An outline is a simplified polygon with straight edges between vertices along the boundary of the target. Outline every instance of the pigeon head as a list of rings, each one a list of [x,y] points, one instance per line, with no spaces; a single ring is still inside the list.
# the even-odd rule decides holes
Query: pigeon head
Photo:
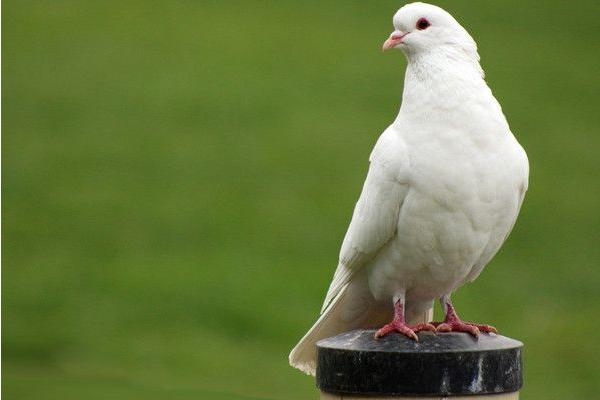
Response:
[[[397,11],[393,18],[393,24],[395,29],[383,45],[383,51],[395,48],[400,49],[410,58],[415,55],[423,55],[428,53],[453,52],[460,52],[478,60],[476,43],[464,28],[447,12],[441,8],[430,4],[417,2],[405,5]]]

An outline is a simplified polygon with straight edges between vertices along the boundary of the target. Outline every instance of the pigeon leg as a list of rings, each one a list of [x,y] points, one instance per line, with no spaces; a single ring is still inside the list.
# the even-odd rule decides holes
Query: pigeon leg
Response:
[[[407,325],[405,321],[404,312],[404,298],[397,298],[394,304],[394,317],[392,321],[384,326],[375,333],[375,337],[376,339],[387,335],[393,332],[397,332],[415,340],[418,341],[418,336],[415,334],[420,331],[435,331],[436,329],[434,326],[428,323],[422,323],[414,325]]]
[[[436,327],[436,332],[466,332],[471,334],[476,337],[482,332],[489,333],[497,333],[496,328],[490,325],[474,323],[462,321],[458,316],[453,306],[449,296],[445,296],[440,299],[442,306],[446,311],[445,321],[433,323]]]

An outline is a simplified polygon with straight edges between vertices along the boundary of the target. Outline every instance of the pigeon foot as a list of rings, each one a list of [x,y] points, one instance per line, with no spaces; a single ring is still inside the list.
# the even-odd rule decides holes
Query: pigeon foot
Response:
[[[436,328],[436,332],[465,332],[477,337],[481,332],[488,333],[497,333],[497,329],[495,327],[488,325],[462,321],[458,316],[450,300],[449,296],[444,296],[442,299],[442,303],[446,308],[446,315],[444,321],[440,322],[431,322]]]
[[[481,332],[486,333],[497,333],[497,329],[495,327],[488,325],[468,322],[464,322],[460,320],[456,320],[454,321],[446,321],[438,323],[435,323],[436,327],[436,332],[465,332],[477,337]]]
[[[384,326],[375,333],[374,337],[377,339],[387,335],[393,332],[397,332],[417,341],[419,337],[415,334],[420,331],[435,331],[436,327],[428,323],[422,323],[411,325],[406,324],[404,314],[404,298],[399,298],[394,305],[394,316],[392,321]]]
[[[406,336],[418,342],[418,337],[416,333],[422,331],[436,331],[436,327],[431,324],[427,323],[421,323],[414,325],[408,325],[400,321],[395,320],[385,325],[375,333],[374,337],[377,339],[387,335],[393,332],[397,332]]]

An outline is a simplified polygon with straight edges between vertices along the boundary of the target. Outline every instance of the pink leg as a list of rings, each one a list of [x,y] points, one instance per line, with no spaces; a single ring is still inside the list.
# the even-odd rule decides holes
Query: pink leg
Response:
[[[403,299],[398,299],[394,305],[394,317],[392,321],[384,326],[375,333],[375,337],[376,339],[387,335],[392,332],[397,332],[418,341],[418,337],[415,332],[424,331],[435,331],[436,329],[434,326],[428,323],[422,323],[414,325],[408,325],[405,323]]]
[[[466,332],[471,334],[474,336],[478,336],[480,332],[491,333],[497,333],[497,329],[490,325],[474,323],[462,321],[458,316],[451,302],[449,297],[442,298],[442,303],[446,310],[446,315],[444,321],[440,323],[433,323],[436,327],[436,332]]]

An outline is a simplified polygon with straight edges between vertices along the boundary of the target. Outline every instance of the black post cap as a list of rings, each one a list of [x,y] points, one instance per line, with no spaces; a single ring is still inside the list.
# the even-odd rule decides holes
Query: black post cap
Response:
[[[383,395],[440,395],[447,396],[503,393],[518,391],[522,386],[522,343],[500,335],[482,334],[475,338],[465,333],[440,333],[420,332],[418,342],[399,334],[391,334],[379,339],[374,339],[374,330],[354,330],[317,342],[317,368],[316,379],[318,388],[325,392],[344,394]]]

